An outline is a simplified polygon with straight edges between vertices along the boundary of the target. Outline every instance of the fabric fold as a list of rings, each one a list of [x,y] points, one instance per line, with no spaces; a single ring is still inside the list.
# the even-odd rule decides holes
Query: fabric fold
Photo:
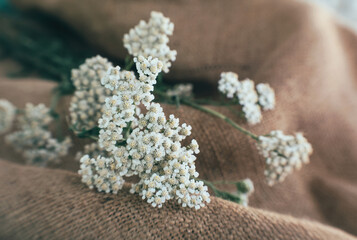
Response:
[[[0,212],[0,236],[4,239],[107,239],[111,238],[136,239],[205,239],[209,238],[214,239],[318,239],[355,239],[354,237],[339,230],[316,223],[252,208],[246,208],[234,203],[213,197],[212,202],[207,207],[197,211],[180,207],[171,201],[160,209],[152,208],[138,196],[130,194],[127,187],[116,195],[98,193],[88,189],[81,183],[78,175],[62,170],[51,170],[13,164],[0,160],[0,195],[1,199]]]

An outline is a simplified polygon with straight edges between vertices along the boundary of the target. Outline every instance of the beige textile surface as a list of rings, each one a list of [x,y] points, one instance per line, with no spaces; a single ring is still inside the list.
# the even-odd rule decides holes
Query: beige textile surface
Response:
[[[292,1],[265,1],[261,0],[221,1],[201,0],[183,1],[125,1],[15,0],[18,6],[28,9],[37,9],[53,15],[67,23],[90,41],[115,56],[126,56],[121,41],[122,35],[140,19],[147,18],[151,10],[160,10],[175,23],[175,30],[170,46],[178,51],[178,57],[167,79],[207,83],[205,91],[210,90],[212,95],[217,94],[215,88],[221,71],[236,71],[243,77],[250,77],[257,82],[269,82],[277,92],[277,106],[274,111],[264,113],[262,124],[252,127],[235,117],[222,107],[215,107],[255,133],[263,134],[275,129],[281,129],[289,133],[302,131],[314,147],[311,163],[298,172],[288,177],[286,181],[271,188],[266,185],[263,175],[264,161],[257,153],[253,142],[222,121],[187,107],[166,106],[165,110],[193,126],[193,135],[202,147],[196,165],[202,178],[210,180],[236,180],[249,177],[254,181],[256,190],[250,201],[252,208],[244,209],[234,204],[216,199],[207,210],[200,211],[180,210],[172,203],[163,209],[166,216],[175,215],[190,219],[189,224],[177,226],[171,225],[147,205],[136,197],[122,193],[118,196],[111,196],[112,200],[91,205],[96,199],[107,197],[88,190],[79,183],[79,178],[67,172],[23,167],[3,163],[1,177],[5,176],[0,189],[7,189],[17,178],[19,183],[11,185],[8,198],[4,198],[6,209],[18,209],[13,218],[8,211],[0,211],[1,221],[13,222],[15,226],[3,234],[17,234],[17,239],[23,236],[20,220],[33,223],[32,234],[41,234],[45,238],[61,238],[60,232],[68,234],[81,234],[70,228],[72,222],[81,222],[89,234],[101,233],[107,229],[117,229],[106,231],[108,237],[122,236],[141,237],[135,234],[163,234],[176,234],[188,238],[196,238],[192,226],[199,226],[201,237],[217,238],[222,235],[256,239],[347,239],[346,235],[334,236],[336,229],[308,223],[283,215],[278,215],[254,209],[259,208],[300,218],[311,219],[357,235],[357,149],[354,145],[357,141],[357,39],[355,35],[336,24],[328,15],[308,5]],[[48,82],[41,88],[33,85],[40,80],[25,79],[14,81],[3,78],[0,82],[0,98],[7,98],[21,106],[28,101],[37,101],[42,96],[42,102],[49,103],[45,95],[51,90]],[[43,186],[50,196],[56,190],[49,187],[52,178],[63,191],[46,201],[60,204],[58,210],[42,201],[42,197],[35,187]],[[0,155],[3,159],[20,162],[19,158],[1,143]],[[78,165],[73,160],[73,153],[61,165],[53,166],[76,172]],[[79,211],[90,212],[86,216],[67,213],[77,198]],[[26,195],[29,201],[43,210],[42,214],[38,214],[23,202]],[[54,222],[44,223],[42,216],[53,213]],[[100,208],[109,209],[106,216],[97,214]],[[155,224],[153,228],[144,228],[142,221]],[[172,227],[170,231],[164,231],[161,226]],[[60,109],[65,109],[68,105],[63,102]],[[32,181],[37,184],[31,188],[28,184]],[[192,231],[183,236],[180,231]],[[18,97],[18,91],[22,91],[22,98]],[[75,147],[80,150],[80,142]],[[123,218],[122,212],[128,213]],[[13,172],[10,176],[3,174]],[[118,204],[122,201],[129,204]]]
[[[161,209],[155,209],[143,203],[140,197],[130,194],[127,187],[116,196],[96,193],[86,188],[80,181],[78,176],[70,172],[59,170],[42,169],[33,167],[21,167],[0,160],[0,196],[4,203],[0,205],[0,230],[2,239],[149,239],[300,239],[342,239],[346,240],[355,238],[341,231],[315,223],[250,208],[245,208],[230,202],[214,198],[209,206],[197,212],[181,207],[171,202]]]

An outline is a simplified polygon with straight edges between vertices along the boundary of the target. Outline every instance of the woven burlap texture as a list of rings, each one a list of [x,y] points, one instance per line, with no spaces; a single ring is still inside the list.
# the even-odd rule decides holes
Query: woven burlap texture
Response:
[[[65,171],[44,169],[32,167],[21,167],[0,160],[0,196],[3,202],[0,206],[1,217],[0,222],[1,238],[6,239],[179,239],[276,239],[355,239],[341,231],[315,223],[250,208],[245,208],[238,205],[224,200],[213,198],[212,202],[208,207],[196,212],[187,208],[183,208],[171,202],[161,209],[155,209],[143,203],[140,197],[130,194],[127,187],[116,195],[100,194],[86,188],[81,182],[77,175]]]
[[[205,220],[200,221],[206,213],[211,211],[211,206],[206,210],[196,212],[185,209],[180,210],[172,202],[162,210],[166,216],[179,212],[181,217],[193,220],[185,227],[174,226],[160,234],[177,234],[181,231],[195,230],[190,226],[198,226],[203,231],[199,236],[217,238],[221,235],[255,239],[289,239],[278,234],[298,231],[290,238],[303,239],[339,239],[328,232],[336,232],[330,227],[325,227],[314,236],[308,234],[315,229],[321,229],[317,225],[294,220],[287,215],[303,219],[310,219],[356,234],[357,204],[357,150],[354,146],[357,139],[357,39],[355,35],[337,24],[325,13],[311,6],[293,1],[227,1],[223,4],[219,1],[123,1],[15,0],[23,8],[41,10],[58,18],[70,25],[87,39],[111,54],[122,57],[126,54],[121,43],[122,35],[140,19],[148,18],[150,10],[160,10],[175,23],[175,32],[170,45],[178,51],[178,58],[167,80],[201,82],[197,91],[214,95],[219,73],[228,70],[238,72],[241,77],[251,77],[256,83],[269,82],[277,92],[277,106],[274,111],[264,113],[263,123],[253,127],[233,115],[225,107],[211,107],[226,114],[255,133],[264,134],[274,129],[281,129],[289,133],[303,131],[315,149],[310,164],[287,178],[285,182],[271,188],[266,185],[263,175],[264,161],[257,153],[254,142],[222,121],[187,107],[164,106],[166,111],[174,114],[193,126],[193,136],[200,143],[201,151],[196,164],[201,178],[212,180],[236,180],[249,177],[254,181],[256,190],[250,201],[252,207],[285,214],[277,215],[249,208],[245,209],[225,201],[214,200],[212,207],[224,205],[221,212],[214,212]],[[60,206],[55,217],[59,232],[43,230],[55,225],[54,221],[44,222],[44,214],[38,215],[20,206],[26,205],[18,194],[25,191],[28,196],[49,214],[53,214],[51,205],[39,201],[44,197],[37,194],[37,189],[12,183],[13,197],[6,198],[8,212],[0,212],[9,223],[22,219],[33,224],[33,233],[46,238],[61,238],[60,232],[77,236],[84,233],[93,234],[117,227],[108,237],[144,237],[136,234],[158,234],[158,228],[143,228],[141,221],[154,224],[159,227],[169,228],[171,224],[135,196],[128,196],[123,193],[100,205],[92,205],[96,198],[108,197],[88,190],[80,184],[78,176],[74,182],[62,180],[57,184],[64,189],[61,196],[69,196],[63,199],[56,195]],[[48,96],[51,86],[48,82],[40,88],[39,80],[25,79],[14,81],[3,78],[0,82],[0,98],[8,98],[21,107],[26,101],[43,102],[49,104]],[[71,173],[13,166],[4,163],[3,169],[15,169],[11,176],[31,179],[32,170],[47,176],[62,175],[58,179],[75,178]],[[89,211],[87,216],[64,214],[72,197],[64,193],[68,190],[73,196],[73,202],[77,197],[80,211]],[[71,154],[62,164],[53,167],[74,171],[78,170],[78,164],[73,159],[74,149]],[[7,160],[21,162],[20,157],[1,143],[1,157]],[[112,209],[105,224],[98,216],[95,209]],[[67,221],[83,223],[84,232],[64,227]],[[22,234],[21,225],[15,225],[6,234]],[[134,219],[116,218],[121,212],[131,212]],[[123,197],[137,206],[116,205]],[[50,189],[46,185],[50,180],[43,179],[43,183],[37,183],[38,188]],[[127,221],[138,222],[125,229],[119,226]],[[275,223],[280,231],[262,229]],[[68,106],[68,101],[63,101],[60,107],[63,113]],[[198,232],[187,232],[186,238],[195,238]],[[289,220],[296,221],[300,229],[295,231]],[[80,149],[83,144],[75,139],[75,149]],[[245,235],[245,223],[249,225],[250,235]],[[8,218],[11,214],[10,208],[17,213],[17,217]],[[4,179],[2,190],[12,181]],[[227,206],[229,213],[221,214]]]

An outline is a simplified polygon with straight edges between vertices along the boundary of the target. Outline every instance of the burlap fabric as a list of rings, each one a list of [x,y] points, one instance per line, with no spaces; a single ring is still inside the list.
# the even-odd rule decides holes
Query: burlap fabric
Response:
[[[33,1],[15,0],[20,7],[38,9],[54,15],[69,24],[84,36],[112,54],[119,56],[126,55],[121,43],[122,35],[141,18],[147,18],[150,10],[161,10],[175,22],[175,31],[171,45],[179,54],[168,80],[199,81],[207,84],[204,90],[213,95],[217,93],[215,87],[221,71],[230,70],[238,72],[243,77],[250,77],[257,82],[268,82],[276,89],[277,107],[274,111],[264,113],[263,123],[253,127],[232,115],[224,107],[214,107],[256,133],[262,134],[274,129],[281,129],[289,133],[302,130],[314,147],[311,163],[300,171],[289,177],[286,181],[271,188],[266,185],[263,177],[264,161],[257,153],[253,142],[222,121],[187,107],[165,106],[166,111],[174,114],[193,126],[193,135],[201,145],[201,152],[198,157],[197,166],[202,178],[213,180],[236,180],[249,177],[255,182],[256,191],[249,202],[253,208],[244,208],[216,198],[208,208],[197,212],[178,208],[173,202],[158,211],[151,208],[137,197],[123,192],[117,196],[98,194],[85,188],[79,181],[79,177],[68,172],[26,167],[1,163],[1,195],[5,195],[0,214],[2,223],[0,227],[3,237],[12,236],[19,238],[101,238],[117,237],[126,238],[176,238],[201,238],[282,239],[349,239],[346,235],[330,227],[295,219],[309,219],[339,228],[357,235],[357,150],[354,146],[357,139],[357,87],[357,38],[353,33],[337,25],[328,15],[310,6],[292,1],[224,1],[162,1],[99,1],[39,0]],[[32,84],[38,80],[8,80],[4,78],[0,83],[0,97],[10,99],[20,106],[28,101],[37,102],[42,93],[45,104],[50,88],[47,82],[42,89]],[[73,161],[73,153],[59,165],[53,167],[76,171],[79,165]],[[11,161],[22,161],[1,143],[1,157]],[[255,209],[259,208],[286,215],[273,214]],[[63,102],[60,107],[64,112],[67,104]],[[76,148],[80,149],[81,143],[76,140]],[[19,90],[23,93],[19,99]],[[28,84],[25,89],[21,84]]]
[[[32,167],[20,167],[0,160],[0,176],[1,188],[0,195],[3,202],[0,206],[1,215],[0,222],[1,235],[3,239],[336,239],[353,239],[355,238],[341,231],[315,223],[251,208],[245,208],[233,203],[214,198],[209,206],[197,212],[178,206],[171,202],[161,209],[154,209],[143,203],[140,197],[130,194],[126,188],[117,195],[100,194],[89,190],[81,182],[77,175],[67,171],[44,169]]]
[[[56,17],[69,25],[91,43],[98,46],[108,54],[123,59],[127,54],[127,50],[123,47],[122,40],[124,33],[126,33],[142,19],[147,20],[152,10],[160,11],[170,18],[175,25],[174,35],[170,37],[170,47],[178,51],[177,59],[172,68],[169,77],[174,80],[189,81],[193,79],[204,82],[211,81],[214,85],[221,71],[237,71],[241,77],[249,77],[256,80],[274,79],[279,77],[278,82],[291,77],[315,79],[313,72],[319,71],[333,55],[335,64],[341,61],[339,52],[343,51],[340,42],[348,41],[350,33],[339,34],[342,29],[336,26],[335,21],[315,7],[296,0],[289,1],[281,0],[226,0],[222,1],[208,0],[182,0],[178,1],[162,0],[104,0],[100,1],[92,0],[11,0],[19,7],[29,10],[38,10]],[[291,71],[284,71],[277,76],[277,69],[285,69],[287,65]],[[355,54],[352,50],[347,55]],[[322,65],[316,68],[316,64]]]

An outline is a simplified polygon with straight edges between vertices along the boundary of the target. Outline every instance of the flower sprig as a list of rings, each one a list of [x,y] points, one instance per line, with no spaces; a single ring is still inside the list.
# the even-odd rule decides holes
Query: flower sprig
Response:
[[[313,151],[311,144],[307,140],[302,133],[296,133],[295,136],[291,135],[285,135],[281,130],[275,130],[265,135],[258,136],[238,124],[226,116],[214,110],[198,104],[182,99],[182,103],[207,113],[223,120],[242,133],[256,141],[256,145],[259,152],[265,159],[266,163],[266,169],[264,173],[267,181],[271,186],[278,182],[282,182],[294,170],[298,170],[305,164],[309,163],[309,157]]]
[[[240,181],[218,181],[212,182],[203,180],[203,181],[207,186],[211,188],[214,193],[216,197],[218,197],[231,201],[238,203],[244,206],[248,206],[249,201],[249,197],[254,191],[254,186],[252,181],[248,178]],[[234,185],[236,188],[236,192],[232,193],[220,190],[217,187],[217,185]]]
[[[301,133],[286,135],[281,131],[277,130],[261,136],[254,134],[223,114],[201,104],[208,104],[228,106],[251,124],[257,124],[262,121],[262,110],[273,110],[276,104],[274,90],[266,83],[255,84],[251,79],[238,80],[238,74],[231,72],[222,73],[218,85],[218,90],[232,100],[230,103],[194,98],[192,92],[192,85],[181,85],[171,88],[164,84],[162,72],[168,72],[176,58],[177,53],[168,46],[169,38],[173,33],[174,24],[161,13],[152,12],[149,21],[142,21],[123,37],[124,46],[132,56],[126,57],[125,68],[115,67],[106,59],[99,56],[88,59],[77,69],[73,69],[71,80],[65,77],[68,73],[60,74],[62,81],[53,98],[50,110],[43,105],[28,105],[25,110],[18,110],[20,127],[18,131],[7,136],[7,141],[15,146],[30,162],[45,165],[48,160],[57,160],[66,154],[70,145],[69,140],[61,141],[53,137],[49,129],[49,125],[57,115],[55,111],[59,97],[75,90],[69,109],[69,117],[70,127],[79,138],[91,138],[94,142],[84,147],[83,151],[77,154],[76,158],[81,163],[79,172],[82,177],[82,181],[90,187],[106,193],[116,193],[122,188],[126,177],[135,175],[139,177],[139,181],[132,184],[131,192],[138,194],[154,207],[161,207],[166,201],[174,199],[183,206],[198,209],[210,203],[209,187],[216,196],[247,205],[249,196],[254,188],[250,180],[226,182],[212,182],[199,179],[195,164],[196,156],[199,152],[198,142],[192,138],[190,145],[183,145],[182,141],[191,135],[192,127],[184,123],[179,125],[179,119],[172,115],[166,116],[160,104],[154,102],[155,97],[177,105],[184,104],[223,120],[231,126],[254,140],[260,154],[265,158],[266,168],[265,173],[269,186],[282,181],[294,170],[300,169],[302,165],[308,163],[313,149]],[[0,100],[0,132],[10,130],[14,117],[14,111],[9,104]],[[219,184],[234,184],[237,189],[236,193],[225,192],[218,189]]]
[[[9,134],[5,138],[6,142],[14,147],[17,152],[21,153],[26,160],[28,164],[32,164],[41,166],[45,166],[51,162],[58,162],[59,159],[67,154],[68,150],[71,145],[71,139],[68,137],[61,141],[53,137],[51,132],[49,129],[49,125],[53,120],[49,109],[44,104],[34,105],[30,103],[27,103],[25,109],[19,112],[18,117],[19,130]]]
[[[180,86],[170,90],[153,90],[158,77],[160,84],[162,77],[160,71],[168,72],[171,62],[175,60],[176,52],[168,47],[168,36],[172,34],[173,24],[160,13],[153,12],[148,22],[141,21],[137,26],[124,36],[124,45],[134,58],[127,58],[125,70],[115,67],[109,67],[105,76],[101,78],[97,75],[95,80],[108,90],[112,96],[105,99],[105,106],[101,111],[102,116],[98,122],[99,129],[98,144],[87,146],[84,151],[86,155],[81,158],[81,168],[82,180],[91,188],[95,187],[100,191],[117,193],[124,182],[123,176],[139,175],[140,181],[131,188],[131,193],[137,193],[154,206],[161,207],[164,201],[175,198],[183,206],[199,208],[204,206],[204,202],[209,202],[209,195],[204,183],[218,196],[247,205],[247,198],[249,194],[234,194],[220,191],[213,182],[197,180],[198,173],[194,170],[194,162],[195,158],[191,153],[198,153],[198,144],[194,139],[189,147],[182,147],[180,142],[191,133],[191,127],[186,125],[178,126],[178,120],[172,115],[167,120],[160,105],[152,102],[155,94],[165,99],[173,99],[176,105],[185,104],[223,120],[244,134],[255,140],[260,154],[266,159],[266,168],[265,175],[270,186],[283,179],[294,169],[299,169],[303,163],[307,163],[312,150],[311,146],[300,133],[295,136],[286,136],[280,131],[275,131],[263,136],[258,136],[238,124],[223,114],[201,105],[192,98],[192,85],[186,87]],[[262,119],[261,109],[272,110],[275,106],[275,92],[268,84],[261,83],[256,86],[250,78],[239,82],[237,73],[229,72],[221,73],[221,78],[218,82],[218,90],[233,100],[234,104],[242,105],[242,114],[250,124],[258,124]],[[140,104],[144,105],[146,112],[141,113]],[[134,65],[138,73],[130,72]],[[181,131],[188,132],[181,136]],[[192,168],[192,173],[187,171]],[[194,145],[197,150],[193,151]]]
[[[91,188],[95,187],[100,191],[116,193],[124,184],[123,176],[127,177],[137,175],[140,179],[138,183],[132,184],[131,193],[137,193],[154,207],[161,207],[164,202],[171,199],[175,199],[183,206],[193,207],[198,209],[210,202],[208,190],[202,181],[196,180],[198,176],[194,162],[196,158],[194,154],[199,153],[198,145],[196,140],[192,140],[188,146],[182,146],[181,141],[191,134],[191,126],[185,124],[179,125],[179,120],[172,115],[167,119],[160,104],[151,102],[155,98],[152,93],[156,78],[164,65],[156,58],[145,58],[141,56],[134,58],[139,76],[137,80],[133,72],[121,71],[119,67],[109,68],[107,74],[102,78],[101,83],[110,90],[116,90],[116,95],[106,98],[104,112],[98,122],[100,128],[98,145],[105,153],[106,157],[96,153],[97,158],[91,158],[86,154],[80,159],[82,180]],[[146,112],[141,113],[139,105],[144,104]]]
[[[255,89],[255,85],[253,81],[249,79],[246,79],[242,81],[238,81],[238,74],[231,72],[221,72],[221,78],[218,82],[218,88],[221,93],[225,94],[228,98],[232,98],[236,97],[240,105],[242,105],[242,110],[246,119],[249,123],[253,125],[261,122],[262,116],[261,107],[265,110],[270,110],[274,109],[275,105],[275,94],[273,89],[267,84],[260,83],[256,86],[257,92]]]
[[[75,88],[74,96],[72,97],[69,110],[70,114],[71,124],[74,125],[76,130],[83,131],[89,130],[97,126],[98,120],[101,116],[101,109],[107,96],[111,96],[112,91],[99,84],[101,79],[112,65],[108,60],[99,56],[91,58],[87,59],[84,64],[80,65],[79,69],[73,69],[71,76],[73,84]]]
[[[154,58],[158,58],[162,62],[163,66],[162,69],[165,73],[169,72],[169,68],[172,66],[171,62],[175,61],[177,53],[176,50],[171,50],[168,44],[169,40],[169,36],[173,34],[174,26],[170,19],[166,17],[160,12],[152,11],[151,16],[148,22],[140,21],[139,24],[132,29],[123,37],[124,47],[128,50],[129,54],[135,57],[142,56],[146,58],[150,56]]]

